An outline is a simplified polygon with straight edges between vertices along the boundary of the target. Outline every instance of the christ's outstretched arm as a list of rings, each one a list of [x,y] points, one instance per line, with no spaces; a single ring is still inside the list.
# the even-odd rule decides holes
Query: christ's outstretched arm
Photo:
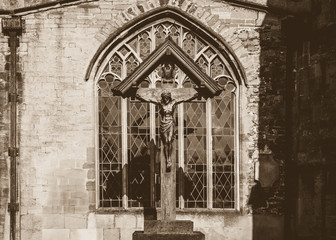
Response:
[[[182,102],[187,102],[192,100],[198,97],[198,93],[195,91],[196,92],[192,92],[189,94],[184,94],[179,97],[180,98],[175,98],[176,104],[178,104]]]
[[[143,101],[148,102],[155,104],[159,104],[159,100],[158,102],[157,99],[154,95],[154,98],[153,96],[149,96],[136,94],[136,98],[138,98],[138,99]]]

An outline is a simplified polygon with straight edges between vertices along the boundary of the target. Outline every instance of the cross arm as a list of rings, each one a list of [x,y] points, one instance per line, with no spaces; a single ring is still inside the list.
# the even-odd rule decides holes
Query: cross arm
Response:
[[[158,91],[158,89],[152,89],[147,88],[143,89],[138,89],[136,93],[136,98],[137,98],[143,101],[152,103],[157,104],[159,104],[160,101],[161,91]]]
[[[175,99],[176,103],[187,102],[192,100],[198,97],[198,92],[193,88],[182,88],[178,89],[175,89],[174,94],[172,94],[172,97]]]

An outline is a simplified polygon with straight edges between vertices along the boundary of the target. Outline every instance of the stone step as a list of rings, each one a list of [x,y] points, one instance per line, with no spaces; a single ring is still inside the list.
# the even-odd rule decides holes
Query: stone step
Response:
[[[205,240],[205,236],[204,234],[200,232],[184,233],[179,233],[181,234],[175,233],[145,233],[141,231],[137,231],[133,233],[133,240]]]
[[[162,234],[169,233],[192,233],[193,231],[193,223],[192,221],[184,220],[166,221],[156,220],[145,220],[144,223],[144,232],[147,233],[158,233]]]

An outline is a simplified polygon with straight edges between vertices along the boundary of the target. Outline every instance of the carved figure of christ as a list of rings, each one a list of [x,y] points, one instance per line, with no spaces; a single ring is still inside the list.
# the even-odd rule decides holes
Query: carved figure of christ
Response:
[[[144,89],[138,89],[136,96],[140,100],[148,102],[153,103],[159,106],[159,112],[161,117],[160,126],[160,135],[163,146],[163,149],[166,162],[166,171],[170,172],[172,164],[171,156],[173,151],[173,144],[175,129],[174,112],[177,104],[184,102],[190,101],[198,96],[197,91],[192,88],[171,88],[153,89],[148,88]]]

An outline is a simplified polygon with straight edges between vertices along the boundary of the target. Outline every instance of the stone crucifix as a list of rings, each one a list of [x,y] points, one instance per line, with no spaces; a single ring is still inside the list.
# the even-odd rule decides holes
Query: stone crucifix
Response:
[[[184,102],[190,101],[198,96],[198,94],[196,90],[192,88],[173,88],[171,84],[168,85],[171,87],[157,88],[141,88],[137,90],[136,97],[141,100],[159,105],[159,112],[161,117],[160,126],[161,150],[160,158],[161,164],[161,201],[162,221],[176,221],[176,216],[176,166],[175,154],[173,154],[174,147],[173,143],[175,136],[175,129],[174,112],[177,104]],[[173,83],[173,74],[174,64],[162,65],[162,83]]]
[[[196,90],[192,88],[173,88],[168,88],[144,89],[138,89],[136,96],[140,100],[148,102],[153,103],[159,106],[159,112],[161,117],[160,126],[160,135],[163,146],[164,155],[166,162],[166,171],[169,172],[171,171],[172,161],[173,143],[174,139],[175,129],[174,112],[177,104],[184,102],[190,101],[195,98],[197,98],[198,94]],[[174,66],[170,64],[162,65],[162,74],[163,80],[169,81],[173,81],[173,72]]]
[[[139,99],[148,102],[153,103],[159,106],[159,112],[161,117],[160,126],[160,135],[163,146],[164,155],[166,162],[166,171],[170,172],[172,164],[172,159],[173,145],[175,130],[174,112],[177,104],[184,102],[190,101],[198,96],[197,91],[191,88],[190,89],[178,88],[164,88],[162,89],[139,89],[136,96]]]

